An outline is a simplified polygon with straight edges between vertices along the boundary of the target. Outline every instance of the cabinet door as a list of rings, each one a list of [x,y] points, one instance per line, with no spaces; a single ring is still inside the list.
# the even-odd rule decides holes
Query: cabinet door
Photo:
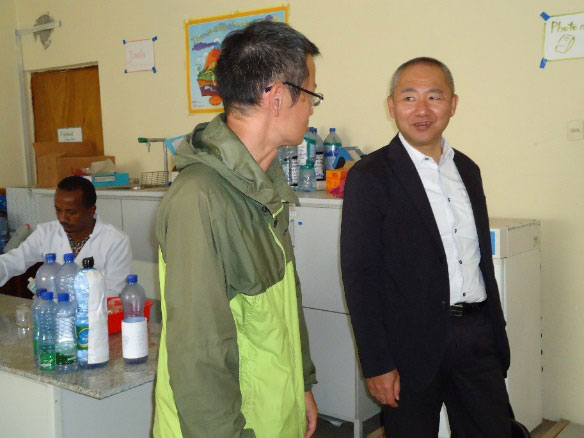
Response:
[[[291,226],[298,273],[300,278],[303,298],[303,306],[335,312],[348,313],[345,301],[341,278],[339,244],[340,238],[341,208],[297,207],[291,217]]]
[[[122,211],[124,223],[124,230],[129,236],[134,260],[138,260],[157,263],[158,259],[158,244],[155,234],[156,216],[160,200],[152,200],[146,199],[142,200],[124,199],[122,202]]]
[[[355,348],[351,332],[348,315],[312,309],[304,307],[304,313],[308,330],[311,356],[316,368],[318,384],[313,387],[313,392],[321,414],[353,422],[356,417],[356,385],[363,383],[358,381]]]

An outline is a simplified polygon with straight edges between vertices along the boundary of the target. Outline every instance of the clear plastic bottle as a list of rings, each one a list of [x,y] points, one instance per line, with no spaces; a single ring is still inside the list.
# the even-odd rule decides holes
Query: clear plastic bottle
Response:
[[[342,147],[342,142],[340,137],[336,133],[336,128],[330,128],[330,134],[325,138],[324,143],[325,159],[324,157],[325,166],[325,170],[333,170],[335,162],[338,152],[337,152],[340,147]]]
[[[39,353],[38,346],[40,335],[40,309],[42,302],[42,295],[46,293],[46,289],[36,289],[36,294],[34,297],[33,302],[31,308],[31,312],[33,323],[33,333],[32,331],[33,346],[34,362],[37,368],[40,368]]]
[[[5,245],[7,244],[9,239],[9,235],[7,219],[4,213],[0,213],[0,253],[3,253]]]
[[[144,290],[138,283],[138,279],[137,275],[127,275],[127,284],[120,294],[123,309],[124,317],[122,324],[122,349],[124,360],[129,364],[139,364],[147,361],[148,357],[148,340],[147,321],[144,315],[144,309],[146,298]]]
[[[297,146],[287,146],[288,154],[289,165],[290,175],[290,186],[295,189],[298,185],[299,170],[298,155],[298,150]]]
[[[100,305],[101,309],[105,312],[105,338],[102,332],[103,328],[102,313],[95,313],[94,324],[90,327],[89,323],[90,285],[87,277],[89,272],[95,270],[93,257],[83,258],[83,269],[79,271],[75,278],[74,286],[75,290],[77,307],[76,322],[77,348],[77,360],[79,368],[94,368],[107,365],[109,358],[109,347],[107,335],[107,305],[105,302],[105,284],[102,274],[101,279],[103,283],[101,293],[104,297],[97,297],[95,296],[91,299],[96,303],[103,301]],[[96,330],[100,332],[97,341],[102,344],[91,346],[100,351],[95,362],[90,363],[88,350],[90,347],[90,331]],[[102,354],[101,351],[106,351],[107,355]],[[93,339],[97,338],[92,334]]]
[[[57,272],[56,279],[56,285],[58,294],[66,293],[69,294],[69,300],[75,307],[75,295],[74,282],[76,274],[78,273],[80,269],[75,262],[75,255],[72,253],[64,254],[64,263]]]
[[[65,373],[73,371],[77,369],[76,336],[76,320],[75,322],[76,313],[75,304],[70,301],[70,295],[67,293],[59,293],[56,311],[56,338],[55,342],[56,370],[60,373]]]
[[[56,261],[56,253],[46,253],[45,256],[45,263],[39,268],[35,277],[36,288],[43,288],[50,292],[56,293],[57,289],[56,281],[55,281],[57,273],[61,265]]]
[[[286,145],[278,148],[278,159],[281,165],[288,184],[289,186],[290,184],[290,175],[289,162],[287,149]]]
[[[303,139],[302,143],[297,146],[298,150],[298,163],[300,167],[305,166],[310,164],[314,167],[316,152],[316,139],[312,131],[312,128],[309,128],[306,132]]]
[[[324,143],[322,139],[318,134],[317,128],[311,128],[314,136],[316,145],[315,152],[315,163],[314,165],[316,176],[317,181],[325,181],[324,162]]]
[[[40,327],[39,334],[38,348],[39,352],[39,368],[44,371],[50,371],[55,370],[55,321],[56,305],[53,299],[53,292],[48,291],[43,294],[42,299],[43,300],[40,306],[39,327]]]

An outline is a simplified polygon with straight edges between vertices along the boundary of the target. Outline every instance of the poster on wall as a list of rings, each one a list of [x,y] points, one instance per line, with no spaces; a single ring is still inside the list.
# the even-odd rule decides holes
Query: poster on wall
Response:
[[[551,16],[543,12],[540,15],[545,22],[543,57],[540,64],[543,69],[548,61],[580,58],[584,58],[584,12]]]
[[[229,32],[245,27],[253,21],[264,20],[269,20],[288,23],[288,6],[237,13],[229,15],[191,20],[185,23],[186,46],[187,56],[187,78],[189,109],[189,113],[206,113],[223,111],[222,101],[218,93],[215,71],[215,67],[220,54],[221,43]]]

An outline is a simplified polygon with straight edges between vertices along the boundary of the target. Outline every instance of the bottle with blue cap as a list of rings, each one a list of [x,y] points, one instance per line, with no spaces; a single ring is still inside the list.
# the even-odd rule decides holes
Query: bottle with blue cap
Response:
[[[138,283],[138,275],[131,274],[127,276],[127,283],[120,294],[124,317],[122,323],[122,354],[126,363],[131,364],[139,364],[147,361],[148,357],[148,342],[147,321],[144,315],[144,309],[146,300],[145,291]]]
[[[55,295],[57,291],[56,279],[57,273],[61,265],[56,261],[56,253],[46,253],[45,256],[45,261],[38,270],[35,277],[36,288],[44,288],[49,292],[53,292]]]
[[[325,166],[325,170],[334,170],[334,167],[338,151],[342,146],[342,141],[336,132],[336,128],[330,128],[330,134],[325,138],[324,143],[325,156],[324,157]]]
[[[81,270],[75,262],[75,255],[72,253],[64,254],[64,264],[58,269],[56,277],[56,285],[58,294],[66,293],[69,294],[69,300],[71,303],[75,303],[75,295],[74,282],[76,274]]]

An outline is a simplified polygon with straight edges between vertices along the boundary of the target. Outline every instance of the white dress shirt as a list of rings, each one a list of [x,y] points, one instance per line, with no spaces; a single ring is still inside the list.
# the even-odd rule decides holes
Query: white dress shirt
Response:
[[[410,145],[399,132],[399,137],[415,166],[423,184],[435,218],[447,258],[450,287],[450,305],[462,302],[480,302],[486,300],[486,291],[482,274],[479,267],[479,263],[481,258],[477,232],[469,196],[453,159],[455,152],[443,137],[442,142],[442,153],[439,164]]]
[[[132,254],[128,236],[123,232],[116,229],[113,225],[102,222],[98,215],[95,215],[96,222],[93,230],[88,240],[75,258],[75,262],[81,269],[83,258],[94,257],[94,267],[103,272],[106,283],[106,292],[108,296],[119,295],[126,282],[127,275],[131,273]],[[39,224],[34,232],[16,248],[0,256],[0,286],[4,285],[12,277],[24,273],[29,267],[38,262],[44,262],[44,256],[48,253],[56,253],[56,262],[63,263],[64,254],[73,252],[70,245],[67,235],[59,222],[56,220]]]

